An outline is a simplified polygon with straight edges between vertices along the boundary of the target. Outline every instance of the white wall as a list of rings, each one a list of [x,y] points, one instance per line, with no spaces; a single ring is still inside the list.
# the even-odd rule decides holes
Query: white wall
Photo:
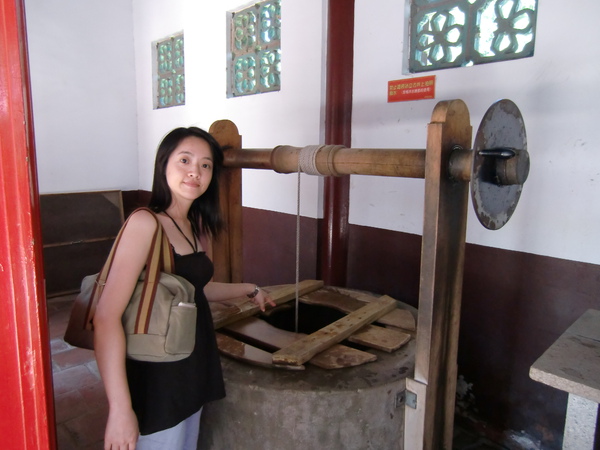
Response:
[[[116,0],[90,1],[26,0],[40,187],[41,193],[106,189],[150,189],[154,154],[160,138],[175,126],[197,125],[207,129],[216,119],[228,118],[237,124],[246,148],[270,148],[283,143],[301,146],[323,142],[325,0],[283,0],[282,91],[234,99],[226,99],[226,10],[244,5],[233,0],[214,2],[195,0]],[[600,264],[600,209],[597,205],[600,192],[600,90],[597,83],[600,73],[600,55],[594,18],[600,14],[600,4],[593,0],[582,0],[576,8],[568,8],[559,2],[540,2],[534,58],[433,72],[437,77],[437,99],[387,104],[386,90],[388,81],[411,76],[402,73],[404,41],[404,0],[378,0],[376,15],[371,0],[356,0],[353,147],[425,148],[426,125],[437,101],[458,98],[467,103],[475,131],[487,108],[497,99],[509,98],[516,102],[525,118],[532,168],[512,221],[499,231],[486,231],[469,211],[468,241],[476,244]],[[352,176],[350,221],[356,224],[421,234],[424,181]],[[182,30],[185,34],[186,80],[186,106],[152,110],[152,85],[151,42]],[[243,205],[294,214],[296,210],[296,176],[245,170]],[[318,177],[303,176],[302,214],[313,218],[321,215],[321,184]]]
[[[133,55],[132,7],[130,3],[119,0],[86,1],[42,0],[25,0],[36,147],[40,193],[49,193],[117,189],[138,189],[136,104],[135,99],[135,69]]]
[[[387,81],[411,77],[402,72],[405,33],[403,20],[404,2],[399,0],[381,0],[377,2],[378,14],[372,14],[372,0],[356,0],[355,65],[354,80],[353,147],[425,148],[426,130],[433,108],[438,101],[458,98],[464,100],[470,111],[474,134],[485,111],[496,99],[509,98],[518,105],[524,117],[532,165],[530,174],[513,218],[500,230],[492,232],[483,228],[470,207],[467,239],[470,243],[598,264],[600,260],[600,208],[597,203],[600,196],[600,89],[597,84],[600,74],[600,46],[594,44],[598,36],[594,20],[600,13],[600,4],[594,0],[583,0],[574,7],[566,7],[564,3],[540,1],[534,57],[508,62],[430,72],[437,76],[435,100],[387,103]],[[350,221],[356,224],[420,234],[422,226],[423,196],[423,180],[352,177]]]
[[[161,138],[174,127],[196,125],[207,130],[215,120],[230,119],[237,125],[245,148],[272,148],[280,144],[303,146],[320,142],[323,104],[323,8],[321,0],[286,0],[282,2],[282,91],[228,99],[226,95],[226,56],[227,10],[233,10],[246,5],[240,0],[223,0],[216,2],[185,0],[170,1],[160,0],[133,0],[138,105],[137,109],[140,177],[140,189],[150,189],[152,181],[152,170],[156,148]],[[152,110],[152,61],[151,42],[164,38],[180,30],[184,30],[186,77],[186,106]],[[297,176],[276,174],[270,171],[244,170],[243,203],[246,206],[295,214]],[[302,176],[302,215],[316,217],[320,212],[320,180],[316,177]]]

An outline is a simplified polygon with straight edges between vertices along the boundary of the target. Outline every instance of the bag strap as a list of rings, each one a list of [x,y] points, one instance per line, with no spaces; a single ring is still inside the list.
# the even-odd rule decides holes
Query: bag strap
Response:
[[[152,308],[161,271],[173,273],[174,267],[174,262],[172,248],[160,222],[153,211],[148,208],[143,207],[135,210],[132,214],[138,211],[143,210],[150,212],[158,223],[153,236],[145,267],[146,274],[144,278],[141,298],[136,319],[134,334],[146,334],[148,330]],[[94,330],[92,321],[100,297],[109,274],[118,245],[131,214],[120,230],[103,267],[97,276],[92,292],[91,297],[85,317],[85,329]]]

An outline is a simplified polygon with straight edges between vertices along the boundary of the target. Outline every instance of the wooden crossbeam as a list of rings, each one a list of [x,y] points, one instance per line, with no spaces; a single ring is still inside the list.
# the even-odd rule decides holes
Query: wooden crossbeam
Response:
[[[286,364],[299,365],[309,360],[318,353],[324,350],[332,345],[340,342],[367,324],[368,324],[397,307],[397,301],[390,297],[384,296],[374,302],[367,304],[358,310],[353,312],[333,323],[305,337],[278,351],[273,354],[273,362],[279,364]]]

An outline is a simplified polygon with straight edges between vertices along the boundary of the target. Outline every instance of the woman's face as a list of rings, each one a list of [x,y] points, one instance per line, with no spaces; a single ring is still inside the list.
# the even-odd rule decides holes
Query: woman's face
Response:
[[[166,168],[166,179],[173,198],[173,202],[182,201],[191,202],[202,195],[207,189],[211,181],[213,172],[213,159],[211,150],[209,144],[204,140],[197,137],[191,136],[182,140],[169,157]]]

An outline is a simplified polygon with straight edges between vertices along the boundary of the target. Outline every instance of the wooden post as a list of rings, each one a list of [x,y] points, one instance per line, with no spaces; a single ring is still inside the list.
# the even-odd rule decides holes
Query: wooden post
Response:
[[[212,256],[215,269],[214,280],[222,282],[241,282],[243,278],[242,253],[242,180],[241,168],[223,167],[220,182],[220,200],[223,216],[226,223],[226,228],[217,239],[212,241]],[[241,137],[235,124],[228,120],[219,120],[212,124],[209,131],[222,147],[225,153],[241,149]]]
[[[469,182],[450,179],[449,170],[450,155],[455,145],[470,149],[472,132],[468,109],[462,100],[437,103],[428,128],[425,177],[425,204],[421,264],[421,277],[419,297],[415,371],[414,379],[407,380],[408,397],[416,397],[416,404],[408,401],[405,410],[405,439],[404,448],[413,450],[420,449],[451,449],[456,388],[457,366],[456,361],[457,355],[464,258]]]

